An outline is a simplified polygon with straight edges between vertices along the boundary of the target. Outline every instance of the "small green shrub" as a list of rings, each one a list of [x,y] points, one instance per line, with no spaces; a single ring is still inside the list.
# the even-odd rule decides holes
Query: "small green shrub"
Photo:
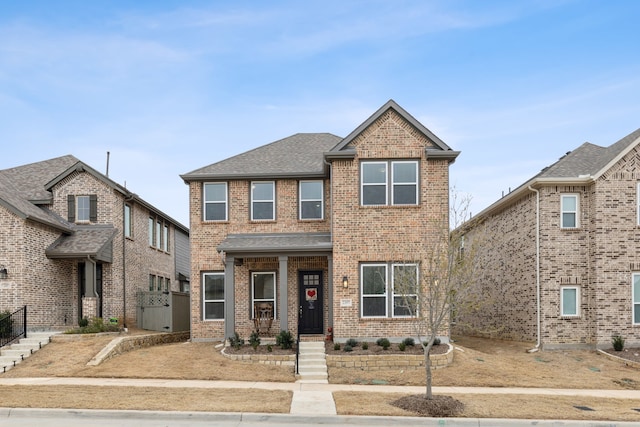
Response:
[[[415,342],[414,338],[408,337],[401,342],[406,346],[415,346]]]
[[[407,346],[406,345],[403,340],[403,342],[399,343],[398,345],[398,349],[401,351],[405,351]]]
[[[353,347],[347,344],[344,347],[343,351],[346,352],[351,352],[353,351]]]
[[[107,332],[119,332],[120,328],[117,324],[115,325],[108,322],[104,322],[102,318],[96,317],[90,321],[86,318],[80,319],[78,324],[85,325],[77,328],[65,331],[66,334],[91,334]]]
[[[249,343],[254,350],[255,351],[256,351],[261,342],[261,340],[259,336],[259,332],[255,329],[251,334],[249,338]]]
[[[238,350],[243,344],[244,346],[244,339],[240,337],[238,333],[234,331],[234,335],[228,337],[229,344],[235,349]]]
[[[13,327],[13,321],[11,317],[12,312],[8,310],[0,311],[0,319],[3,319],[0,325],[0,337],[7,337],[11,336]]]
[[[387,350],[390,346],[391,345],[390,341],[386,338],[379,338],[376,342],[377,345],[383,348],[383,350]]]
[[[358,344],[358,341],[355,339],[351,338],[347,340],[345,344],[353,348],[354,346],[355,348]]]
[[[437,346],[441,344],[441,339],[439,338],[435,338],[433,345],[433,346]],[[426,342],[423,342],[424,347],[426,347],[427,346],[429,342],[428,341],[424,341]]]
[[[364,350],[368,350],[369,344],[367,342],[363,342],[362,345],[362,349]]]
[[[273,349],[271,345],[269,345],[271,344],[267,345],[267,350],[269,353],[273,351]]]
[[[282,350],[283,349],[291,349],[293,346],[294,340],[293,336],[290,331],[281,330],[281,332],[277,335],[276,336],[276,345],[280,346]]]
[[[613,349],[616,351],[622,351],[624,347],[625,341],[623,337],[619,335],[615,335],[617,336],[613,336],[612,341]]]
[[[340,345],[339,343],[335,343],[334,346],[334,350],[336,351],[340,350]]]

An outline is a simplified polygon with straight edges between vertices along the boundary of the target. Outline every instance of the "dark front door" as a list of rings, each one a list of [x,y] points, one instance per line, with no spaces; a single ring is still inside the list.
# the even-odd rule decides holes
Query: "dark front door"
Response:
[[[300,315],[299,324],[299,330],[301,334],[323,334],[323,295],[322,291],[323,279],[322,271],[301,271],[299,274]]]

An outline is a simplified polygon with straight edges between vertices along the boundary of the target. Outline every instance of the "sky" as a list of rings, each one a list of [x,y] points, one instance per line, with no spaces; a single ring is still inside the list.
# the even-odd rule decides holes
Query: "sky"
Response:
[[[640,35],[637,30],[640,2],[633,0],[474,0],[170,1],[0,0],[0,170],[70,154],[106,174],[108,153],[109,177],[184,225],[189,226],[188,188],[179,175],[300,132],[326,132],[345,137],[391,98],[461,155],[450,168],[450,184],[458,195],[471,197],[471,213],[476,214],[585,141],[606,147],[640,127]]]

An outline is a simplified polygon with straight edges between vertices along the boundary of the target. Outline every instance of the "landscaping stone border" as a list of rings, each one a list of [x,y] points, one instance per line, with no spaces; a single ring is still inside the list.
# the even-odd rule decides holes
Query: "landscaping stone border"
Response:
[[[414,370],[423,368],[425,359],[423,354],[415,355],[390,354],[388,355],[326,355],[327,366],[337,368],[350,368],[361,369],[367,371],[372,371],[386,369],[397,369]],[[441,354],[430,355],[432,369],[441,369],[446,367],[453,362],[453,346],[449,344],[441,344],[449,346],[448,352]]]
[[[190,337],[190,331],[185,332],[163,333],[159,333],[144,335],[140,335],[122,336],[114,339],[86,364],[89,366],[96,366],[110,359],[115,356],[140,348],[148,347],[156,345],[165,344],[184,341],[188,341]]]
[[[632,368],[640,369],[640,362],[638,362],[626,359],[607,352],[600,349],[596,349],[598,353],[624,364],[627,366],[634,367]]]
[[[222,347],[221,354],[225,357],[229,359],[238,361],[262,364],[280,366],[295,366],[295,361],[296,357],[295,354],[287,355],[251,354],[229,354],[225,352],[226,347]]]

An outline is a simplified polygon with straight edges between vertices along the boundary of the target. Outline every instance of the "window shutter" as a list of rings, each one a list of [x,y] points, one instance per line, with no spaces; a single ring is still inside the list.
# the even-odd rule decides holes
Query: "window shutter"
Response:
[[[97,195],[90,195],[90,221],[92,222],[96,222],[97,220]]]
[[[67,195],[68,209],[68,221],[72,223],[75,222],[75,196],[71,195]]]

